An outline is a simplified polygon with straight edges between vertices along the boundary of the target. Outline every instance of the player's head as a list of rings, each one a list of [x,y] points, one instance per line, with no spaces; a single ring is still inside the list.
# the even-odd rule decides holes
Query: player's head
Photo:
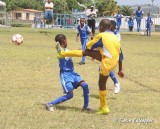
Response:
[[[141,6],[138,6],[138,10],[142,9],[141,8]]]
[[[150,16],[150,12],[149,13],[148,11],[147,16]]]
[[[85,18],[80,18],[80,25],[82,25],[82,27],[85,23]]]
[[[92,11],[94,8],[94,6],[93,6],[90,7]]]
[[[118,8],[118,15],[121,11],[120,8],[119,10]]]
[[[116,28],[116,22],[113,20],[111,20],[111,31],[113,31],[114,32]]]
[[[57,34],[55,37],[55,41],[60,43],[60,44],[62,48],[66,48],[67,46],[67,39],[65,35],[63,34]]]
[[[108,19],[102,19],[99,25],[99,32],[105,32],[106,30],[110,30],[111,26],[111,21]]]

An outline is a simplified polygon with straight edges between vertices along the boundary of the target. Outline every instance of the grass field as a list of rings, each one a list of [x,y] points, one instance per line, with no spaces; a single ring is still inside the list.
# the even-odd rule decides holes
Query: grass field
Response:
[[[92,113],[80,112],[83,104],[82,89],[80,88],[75,91],[74,98],[69,101],[56,106],[56,112],[49,112],[44,109],[44,104],[62,95],[62,90],[59,78],[59,68],[55,50],[55,45],[53,41],[55,35],[59,33],[64,33],[68,38],[68,49],[76,49],[80,47],[80,43],[75,42],[75,36],[76,38],[75,30],[69,29],[62,29],[52,30],[48,29],[44,30],[38,30],[35,33],[33,29],[21,28],[12,28],[12,31],[6,30],[0,28],[0,105],[0,129],[160,129],[160,87],[159,83],[160,79],[160,33],[154,33],[152,37],[141,36],[135,32],[133,33],[122,33],[122,47],[125,58],[123,68],[125,75],[125,79],[118,78],[121,84],[121,90],[119,94],[115,95],[113,91],[114,87],[113,83],[110,78],[108,81],[107,87],[109,91],[107,98],[109,107],[111,112],[107,115],[96,115],[95,111],[99,108],[98,87],[98,70],[99,62],[95,61],[94,62],[87,58],[86,65],[79,66],[78,64],[82,58],[73,58],[75,66],[75,71],[81,74],[89,85],[90,91],[90,106],[93,111]],[[20,46],[16,46],[11,43],[11,38],[14,33],[19,33],[23,35],[24,39],[24,43]]]

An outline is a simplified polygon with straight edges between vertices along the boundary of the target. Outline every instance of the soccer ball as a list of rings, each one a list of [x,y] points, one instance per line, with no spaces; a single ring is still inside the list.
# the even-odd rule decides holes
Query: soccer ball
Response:
[[[23,36],[19,34],[14,34],[12,37],[12,41],[15,45],[19,45],[23,43]]]
[[[139,33],[144,36],[146,34],[143,32]]]

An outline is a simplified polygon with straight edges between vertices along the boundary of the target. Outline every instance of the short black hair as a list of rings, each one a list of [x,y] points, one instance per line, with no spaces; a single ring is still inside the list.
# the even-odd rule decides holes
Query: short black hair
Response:
[[[63,40],[67,39],[65,38],[67,37],[63,34],[57,34],[55,37],[55,41],[60,43],[61,44]]]
[[[111,21],[108,19],[102,19],[100,23],[100,26],[103,26],[103,28],[107,29],[111,27]]]
[[[113,20],[111,20],[111,26],[117,27],[116,26],[116,22]]]

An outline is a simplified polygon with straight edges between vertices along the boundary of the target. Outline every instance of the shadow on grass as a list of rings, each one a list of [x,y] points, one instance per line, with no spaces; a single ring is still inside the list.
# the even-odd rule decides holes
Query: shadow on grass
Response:
[[[70,106],[56,105],[55,108],[57,110],[68,110],[78,112],[84,112],[89,114],[94,113],[97,111],[92,109],[90,111],[84,110],[82,110],[82,108]],[[45,104],[41,104],[43,105],[43,109],[47,109],[45,107]]]

